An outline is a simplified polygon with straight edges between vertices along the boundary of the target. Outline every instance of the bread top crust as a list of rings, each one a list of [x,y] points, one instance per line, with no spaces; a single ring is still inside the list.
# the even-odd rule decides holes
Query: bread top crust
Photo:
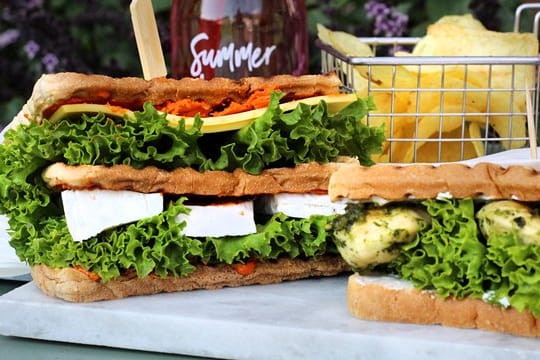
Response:
[[[208,80],[189,78],[176,79],[166,78],[157,78],[149,80],[133,77],[115,78],[103,75],[64,72],[60,73],[42,75],[35,84],[30,98],[16,118],[19,122],[32,121],[39,123],[45,118],[49,116],[61,105],[69,103],[83,103],[108,104],[125,107],[131,109],[140,109],[145,101],[149,101],[156,106],[169,101],[175,101],[181,99],[189,99],[203,101],[214,106],[230,100],[241,103],[255,91],[267,86],[279,88],[288,100],[299,99],[311,96],[335,94],[339,92],[341,82],[335,74],[294,76],[290,75],[278,75],[270,78],[252,77],[235,80],[224,78],[216,78]]]
[[[519,165],[504,167],[494,163],[480,163],[474,166],[452,163],[437,165],[415,164],[406,166],[387,164],[378,164],[370,167],[348,164],[340,167],[332,174],[329,184],[329,195],[332,200],[343,198],[354,200],[371,200],[376,196],[387,200],[426,199],[433,199],[439,197],[468,198],[483,198],[492,200],[501,199],[511,199],[525,201],[540,201],[540,173],[533,168]]]

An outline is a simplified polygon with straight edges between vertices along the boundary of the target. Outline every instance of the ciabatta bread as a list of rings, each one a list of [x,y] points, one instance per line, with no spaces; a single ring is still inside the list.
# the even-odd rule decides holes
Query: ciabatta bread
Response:
[[[351,314],[361,319],[383,321],[433,325],[438,324],[451,327],[468,328],[473,328],[530,337],[540,337],[540,319],[535,317],[528,311],[520,312],[515,309],[492,304],[479,299],[466,298],[462,299],[449,298],[443,299],[434,292],[417,290],[407,281],[387,276],[365,276],[354,274],[348,278],[347,297],[348,308]]]

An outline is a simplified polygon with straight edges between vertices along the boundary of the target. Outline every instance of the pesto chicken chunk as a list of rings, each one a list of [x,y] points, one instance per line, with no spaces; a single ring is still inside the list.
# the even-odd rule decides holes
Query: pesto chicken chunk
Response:
[[[506,200],[487,203],[476,214],[478,220],[480,229],[483,235],[487,238],[494,234],[507,234],[514,231],[524,244],[540,244],[540,215],[530,207],[516,201]]]
[[[397,257],[399,252],[395,245],[412,241],[418,232],[430,221],[427,213],[417,208],[395,206],[376,208],[365,208],[361,205],[353,205],[356,207],[348,209],[347,214],[337,217],[333,224],[335,240],[338,250],[346,262],[356,269],[363,269],[390,262]]]

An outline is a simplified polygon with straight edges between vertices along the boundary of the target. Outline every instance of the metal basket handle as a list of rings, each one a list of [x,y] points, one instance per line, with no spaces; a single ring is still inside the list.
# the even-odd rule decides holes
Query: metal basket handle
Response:
[[[540,10],[540,3],[526,3],[520,5],[516,8],[514,22],[514,32],[520,32],[521,24],[521,17],[523,12],[533,10]],[[539,30],[540,26],[540,11],[537,11],[534,18],[533,29],[533,33],[538,37]]]

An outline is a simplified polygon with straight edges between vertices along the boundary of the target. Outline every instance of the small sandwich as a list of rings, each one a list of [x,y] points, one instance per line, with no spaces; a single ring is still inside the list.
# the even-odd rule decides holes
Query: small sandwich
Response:
[[[536,168],[521,165],[503,166],[492,163],[480,163],[474,166],[447,163],[437,166],[417,164],[408,166],[378,165],[367,167],[352,164],[340,167],[330,176],[329,195],[335,201],[350,200],[346,213],[335,218],[333,224],[334,235],[339,252],[355,271],[348,279],[348,309],[353,315],[362,319],[423,324],[440,324],[453,327],[474,328],[532,337],[540,337],[540,216],[538,212],[540,197],[540,174]]]
[[[43,75],[36,83],[31,97],[5,133],[0,150],[0,210],[9,220],[10,244],[21,259],[29,264],[34,281],[46,294],[70,301],[85,302],[176,291],[271,283],[314,276],[328,276],[347,271],[350,267],[340,258],[328,229],[335,214],[343,210],[343,206],[329,201],[327,193],[329,177],[342,162],[352,161],[370,165],[370,155],[380,150],[384,137],[384,129],[365,126],[361,120],[373,106],[371,101],[340,93],[340,80],[334,75],[278,76],[271,78],[222,79],[160,79],[120,78],[72,73]]]

